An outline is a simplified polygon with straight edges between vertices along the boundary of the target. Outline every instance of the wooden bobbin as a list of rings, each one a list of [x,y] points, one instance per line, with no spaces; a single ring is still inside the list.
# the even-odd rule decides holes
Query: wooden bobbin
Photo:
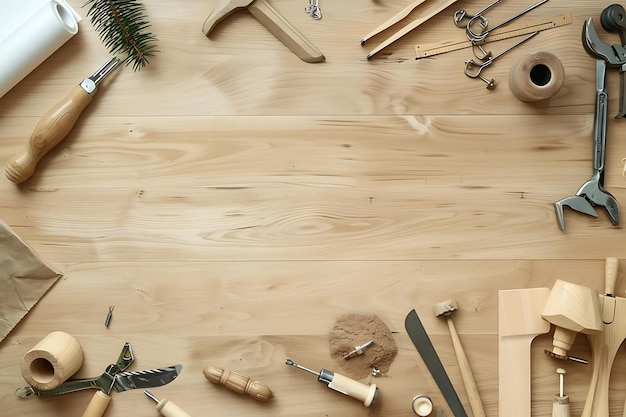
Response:
[[[72,336],[64,332],[56,331],[49,334],[23,356],[21,367],[21,371],[24,378],[28,384],[39,390],[50,390],[55,388],[68,379],[82,366],[84,357],[82,348],[76,339]]]
[[[512,94],[521,101],[530,102],[545,100],[554,97],[560,90],[564,82],[565,75],[563,66],[561,62],[554,54],[547,52],[536,52],[538,53],[523,56],[510,70],[508,82]]]

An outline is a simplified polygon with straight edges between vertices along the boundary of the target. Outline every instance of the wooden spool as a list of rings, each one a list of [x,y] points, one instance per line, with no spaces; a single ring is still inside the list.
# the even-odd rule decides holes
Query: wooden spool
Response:
[[[72,336],[64,332],[57,331],[49,334],[24,355],[21,365],[21,371],[23,376],[27,383],[38,390],[50,390],[57,387],[71,377],[82,366],[84,357],[82,348],[76,339]]]

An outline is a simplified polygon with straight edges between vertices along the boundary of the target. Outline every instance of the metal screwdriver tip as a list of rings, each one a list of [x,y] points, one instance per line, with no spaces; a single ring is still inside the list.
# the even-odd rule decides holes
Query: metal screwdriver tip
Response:
[[[159,401],[150,391],[146,389],[144,392],[146,395],[147,396],[153,400],[158,403]]]
[[[285,363],[287,364],[285,365],[293,366],[297,368],[315,375],[319,376],[321,374],[320,373],[300,365],[294,362],[290,359],[286,359]]]
[[[108,329],[112,317],[113,309],[114,311],[114,306],[109,306],[108,312],[106,317],[105,320],[105,327],[107,327]]]
[[[358,355],[362,355],[363,354],[363,350],[371,346],[374,342],[372,339],[364,344],[359,346],[357,346],[351,351],[345,355],[344,354],[344,359],[347,360]]]

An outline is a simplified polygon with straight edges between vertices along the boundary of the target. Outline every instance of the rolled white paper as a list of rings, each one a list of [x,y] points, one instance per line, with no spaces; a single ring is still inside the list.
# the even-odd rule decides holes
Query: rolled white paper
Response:
[[[7,92],[78,32],[78,21],[76,13],[64,1],[54,0],[45,3],[13,31],[0,40],[0,56],[2,60],[0,67],[0,97],[4,96]],[[4,19],[9,18],[5,14]]]

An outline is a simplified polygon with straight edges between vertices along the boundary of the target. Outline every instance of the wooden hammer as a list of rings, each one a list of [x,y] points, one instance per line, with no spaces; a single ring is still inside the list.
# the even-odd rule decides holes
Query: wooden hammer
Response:
[[[217,24],[237,10],[242,9],[246,9],[271,32],[305,62],[313,63],[325,61],[325,57],[314,45],[301,34],[286,20],[265,0],[220,0],[217,6],[205,21],[202,30],[204,34],[208,37]]]
[[[450,299],[437,304],[433,309],[437,317],[444,316],[447,322],[451,336],[457,360],[466,391],[468,396],[474,417],[485,417],[485,413],[471,369],[457,332],[451,317],[451,314],[458,309],[455,299]]]

